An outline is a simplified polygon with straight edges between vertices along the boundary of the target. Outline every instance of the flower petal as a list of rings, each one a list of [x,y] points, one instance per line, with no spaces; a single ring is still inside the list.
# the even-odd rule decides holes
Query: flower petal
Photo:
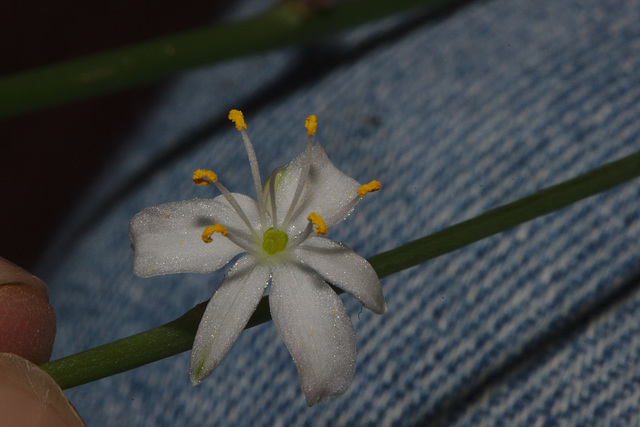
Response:
[[[208,226],[219,223],[225,226],[230,233],[234,233],[234,237],[250,245],[250,235],[247,227],[223,196],[219,196],[214,199],[199,199],[174,202],[144,209],[131,220],[129,227],[129,233],[134,253],[134,271],[138,276],[147,277],[166,274],[190,272],[195,273],[206,273],[214,271],[225,265],[235,256],[245,251],[218,233],[212,236],[213,242],[206,244],[202,241],[202,232]],[[233,194],[252,224],[259,228],[260,221],[256,201],[241,194]]]
[[[378,314],[386,313],[387,309],[379,279],[375,271],[368,261],[361,257],[346,245],[328,239],[315,236],[311,236],[296,249],[295,253],[298,259],[315,271],[326,281],[348,292],[361,302],[367,308]]]
[[[206,378],[221,362],[245,327],[264,293],[270,277],[270,272],[268,267],[258,265],[252,255],[248,254],[241,258],[231,269],[208,304],[200,324],[195,338],[190,365],[190,374],[192,383],[197,384]]]
[[[278,213],[278,218],[284,218],[291,204],[299,179],[305,179],[307,184],[303,189],[299,200],[287,228],[287,232],[297,233],[304,230],[308,222],[307,217],[312,211],[318,214],[325,220],[326,226],[330,227],[344,220],[349,212],[344,210],[357,196],[357,189],[361,186],[358,182],[338,170],[328,157],[320,145],[317,144],[310,149],[310,164],[308,176],[304,177],[299,176],[306,170],[305,162],[306,158],[304,153],[295,158],[285,169],[278,181],[276,197]]]
[[[272,285],[269,296],[270,308],[274,322],[293,358],[298,369],[300,383],[308,406],[341,395],[348,389],[354,375],[356,360],[356,345],[354,331],[349,318],[339,297],[320,277],[314,274],[305,267],[297,264],[275,265],[272,271]]]

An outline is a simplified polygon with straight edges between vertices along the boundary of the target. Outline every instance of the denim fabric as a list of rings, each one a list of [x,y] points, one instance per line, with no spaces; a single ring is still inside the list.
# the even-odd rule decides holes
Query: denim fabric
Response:
[[[212,295],[224,272],[139,279],[133,275],[127,223],[143,207],[186,198],[216,196],[214,189],[193,186],[189,175],[197,168],[213,169],[231,190],[253,195],[253,185],[240,137],[225,115],[231,107],[243,109],[264,176],[302,151],[306,138],[303,122],[308,113],[319,116],[318,138],[337,167],[361,182],[380,180],[384,189],[365,198],[346,222],[330,230],[329,238],[344,242],[366,257],[472,217],[640,149],[640,0],[491,1],[474,3],[437,19],[416,15],[391,20],[318,43],[312,47],[282,50],[193,71],[181,77],[143,120],[59,234],[40,263],[37,273],[49,283],[59,325],[54,357],[60,357],[151,328],[171,320]],[[351,388],[340,398],[308,408],[299,387],[295,365],[271,322],[244,332],[221,365],[202,385],[191,387],[188,377],[188,353],[68,391],[68,395],[89,425],[173,426],[178,425],[640,425],[640,368],[640,182],[637,180],[381,281],[390,311],[381,317],[366,310],[347,294],[342,297],[354,324],[358,343],[358,364]]]

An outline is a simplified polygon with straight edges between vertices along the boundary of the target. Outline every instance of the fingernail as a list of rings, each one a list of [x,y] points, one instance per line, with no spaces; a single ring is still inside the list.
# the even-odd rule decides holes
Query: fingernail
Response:
[[[0,256],[0,286],[7,284],[17,283],[19,282],[31,285],[39,289],[46,295],[48,294],[48,289],[45,283],[39,278],[18,266],[5,259]]]

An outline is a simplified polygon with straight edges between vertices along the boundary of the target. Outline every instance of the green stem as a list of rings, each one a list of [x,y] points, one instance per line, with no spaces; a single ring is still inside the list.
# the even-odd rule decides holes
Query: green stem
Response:
[[[504,231],[530,220],[553,212],[578,201],[612,188],[640,176],[640,151],[589,172],[516,201],[489,211],[479,216],[452,226],[389,251],[374,256],[368,260],[381,278],[458,249],[482,239]],[[206,301],[192,309],[178,319],[154,329],[42,365],[63,389],[80,385],[122,372],[189,350],[193,343],[198,324],[206,306]],[[246,328],[252,327],[270,320],[268,299],[264,296]]]
[[[303,43],[419,6],[437,7],[457,4],[460,0],[356,0],[339,4],[326,11],[314,13],[296,6],[293,2],[284,1],[263,13],[242,21],[182,33],[70,61],[0,78],[0,118],[49,106],[155,81],[190,68],[290,45]]]

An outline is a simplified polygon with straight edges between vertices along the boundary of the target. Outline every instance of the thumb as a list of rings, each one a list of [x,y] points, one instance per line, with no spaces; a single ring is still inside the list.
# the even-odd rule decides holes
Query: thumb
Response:
[[[48,300],[47,288],[44,282],[21,268],[0,257],[0,352],[7,352],[17,354],[39,364],[47,362],[51,354],[56,330],[56,321],[54,311]]]
[[[47,373],[31,362],[14,354],[0,353],[0,425],[8,427],[28,426],[57,427],[72,427],[85,425],[58,385]]]

